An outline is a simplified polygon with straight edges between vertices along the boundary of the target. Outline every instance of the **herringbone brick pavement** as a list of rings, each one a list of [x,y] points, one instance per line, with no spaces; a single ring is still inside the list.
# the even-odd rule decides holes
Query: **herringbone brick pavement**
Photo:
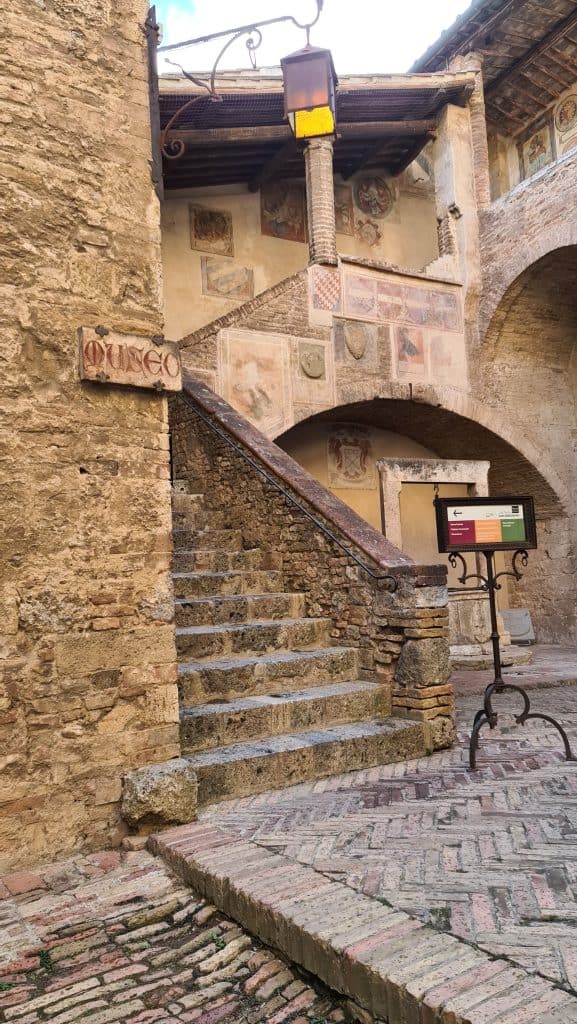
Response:
[[[468,728],[481,699],[477,696],[462,699],[459,709],[459,744],[454,749],[417,760],[358,772],[219,805],[204,812],[204,818],[217,818],[219,827],[236,832],[270,850],[277,851],[455,935],[489,953],[506,958],[577,993],[577,764],[563,761],[557,733],[537,720],[522,728],[503,717],[494,733],[484,729],[479,755],[479,772],[466,771]],[[565,724],[577,751],[577,687],[532,692],[532,709],[548,712]]]

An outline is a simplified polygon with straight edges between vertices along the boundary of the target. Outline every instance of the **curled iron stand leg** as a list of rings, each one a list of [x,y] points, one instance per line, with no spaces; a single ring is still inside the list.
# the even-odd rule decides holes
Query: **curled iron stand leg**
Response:
[[[540,713],[529,713],[519,717],[519,724],[524,724],[525,721],[530,718],[536,718],[544,720],[556,728],[561,736],[564,746],[565,757],[567,761],[573,761],[577,760],[572,752],[567,734],[561,725],[555,719],[548,715]]]
[[[489,720],[483,710],[479,710],[476,714],[471,734],[469,746],[469,766],[470,770],[476,770],[476,756],[478,747],[480,731],[485,724],[489,724]]]

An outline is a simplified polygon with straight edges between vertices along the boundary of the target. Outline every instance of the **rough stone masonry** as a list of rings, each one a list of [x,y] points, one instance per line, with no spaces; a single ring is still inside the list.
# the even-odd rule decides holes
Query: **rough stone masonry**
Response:
[[[118,810],[122,773],[131,768],[172,758],[178,753],[173,608],[169,571],[171,525],[166,401],[155,393],[80,383],[77,365],[77,328],[102,324],[118,332],[147,336],[162,331],[158,204],[151,183],[146,49],[141,27],[148,11],[145,0],[53,0],[43,3],[12,0],[4,12],[4,76],[0,78],[3,188],[0,253],[0,359],[2,380],[0,497],[3,513],[0,560],[0,865],[24,864],[81,847],[100,847],[118,842],[122,830]]]

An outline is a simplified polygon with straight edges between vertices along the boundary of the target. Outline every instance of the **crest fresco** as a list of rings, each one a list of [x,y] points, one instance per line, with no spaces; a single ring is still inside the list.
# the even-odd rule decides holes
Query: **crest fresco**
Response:
[[[369,428],[341,425],[331,428],[328,440],[328,485],[336,488],[373,489],[376,485],[375,457]]]
[[[355,180],[354,191],[355,204],[362,213],[374,219],[381,220],[389,216],[393,209],[395,201],[395,197],[392,189],[383,177],[378,175],[364,175]]]
[[[229,211],[216,210],[190,204],[189,210],[191,243],[191,248],[203,251],[228,256],[234,256],[232,215]]]
[[[261,192],[261,234],[266,235],[289,241],[306,242],[305,194],[303,185],[276,180],[264,187]]]

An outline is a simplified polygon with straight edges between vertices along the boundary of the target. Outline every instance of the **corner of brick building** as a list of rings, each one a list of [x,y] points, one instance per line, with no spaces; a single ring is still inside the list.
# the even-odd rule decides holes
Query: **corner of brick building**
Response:
[[[0,544],[0,871],[76,850],[119,843],[123,830],[118,809],[123,773],[141,765],[164,761],[178,754],[176,667],[170,573],[171,527],[167,403],[155,393],[79,383],[76,334],[79,326],[103,324],[119,332],[152,335],[162,330],[159,210],[150,175],[150,145],[146,47],[141,27],[147,14],[146,0],[55,0],[47,8],[13,0],[5,14],[5,62],[9,92],[3,99],[4,178],[0,356],[4,396],[0,406],[2,529]]]

